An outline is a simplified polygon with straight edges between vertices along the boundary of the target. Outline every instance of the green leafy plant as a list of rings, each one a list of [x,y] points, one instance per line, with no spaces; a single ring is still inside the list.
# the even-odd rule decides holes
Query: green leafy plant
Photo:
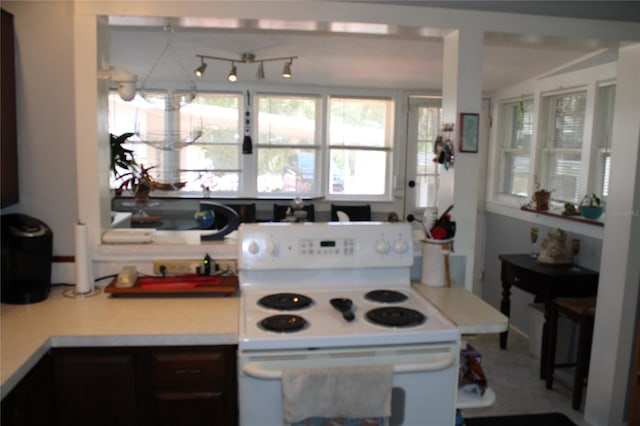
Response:
[[[143,189],[147,194],[153,187],[154,182],[148,171],[155,167],[145,168],[143,164],[138,164],[135,159],[133,150],[128,149],[123,146],[126,142],[128,138],[135,134],[128,132],[118,136],[110,134],[111,161],[110,168],[115,178],[121,181],[120,186],[115,189],[116,195],[121,195],[124,190],[129,190],[136,194]]]
[[[594,193],[590,194],[592,195],[587,194],[582,200],[580,204],[581,207],[587,206],[590,207],[601,207],[602,205],[602,200]]]
[[[116,136],[110,133],[110,143],[111,155],[110,168],[115,178],[119,178],[123,175],[117,170],[120,168],[128,171],[133,172],[137,166],[137,163],[134,157],[133,150],[126,149],[123,145],[125,144],[128,138],[134,135],[134,133],[123,133],[122,135]]]

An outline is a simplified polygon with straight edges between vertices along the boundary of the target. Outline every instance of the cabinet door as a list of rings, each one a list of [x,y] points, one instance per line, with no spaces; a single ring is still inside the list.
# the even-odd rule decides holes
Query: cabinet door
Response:
[[[2,401],[0,423],[4,426],[57,426],[56,407],[52,360],[51,356],[48,352]]]
[[[135,353],[128,349],[95,348],[54,349],[55,378],[58,401],[59,424],[67,426],[137,426],[137,411],[135,377]]]
[[[237,421],[237,406],[235,349],[231,347],[197,347],[179,348],[170,348],[154,349],[149,355],[149,366],[152,379],[151,402],[151,421],[154,426],[216,426],[235,425]]]

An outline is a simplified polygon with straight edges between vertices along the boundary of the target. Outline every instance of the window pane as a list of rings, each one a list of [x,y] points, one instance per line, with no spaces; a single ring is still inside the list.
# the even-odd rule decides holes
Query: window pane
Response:
[[[545,181],[549,183],[545,188],[553,190],[552,199],[565,202],[577,203],[580,201],[578,192],[579,188],[582,165],[580,154],[562,153],[557,154],[551,153],[547,153],[548,163],[547,175]]]
[[[263,148],[258,151],[258,192],[263,193],[269,193],[284,192],[291,193],[310,194],[314,192],[315,170],[315,162],[316,151],[309,149],[281,148]]]
[[[126,148],[133,149],[136,161],[146,167],[153,167],[150,173],[155,180],[165,183],[186,182],[185,187],[181,191],[202,191],[207,188],[211,191],[235,192],[239,190],[240,115],[241,95],[233,94],[199,93],[194,101],[179,109],[167,110],[158,107],[168,95],[162,91],[148,91],[146,97],[158,102],[149,102],[138,96],[131,102],[123,102],[115,92],[110,93],[110,132],[116,134],[135,131],[136,135],[130,138]]]
[[[440,107],[420,105],[417,111],[418,120],[417,124],[416,158],[415,193],[415,208],[420,209],[435,206],[438,188],[438,174],[439,168],[437,162],[433,161],[434,155],[434,143],[440,132],[440,127],[442,111]]]
[[[199,123],[202,127],[202,135],[197,141],[198,144],[214,144],[227,143],[238,144],[241,132],[240,113],[240,107],[242,100],[241,95],[231,94],[222,94],[200,93],[192,103],[180,110],[180,121],[183,126],[188,126],[192,128]]]
[[[502,148],[500,157],[500,192],[504,194],[522,197],[528,196],[529,188],[531,139],[533,134],[533,101],[530,97],[516,102],[507,102],[502,105],[500,112],[501,131],[502,139],[501,144]]]
[[[502,188],[501,192],[506,194],[524,197],[528,195],[530,160],[529,155],[508,152],[504,152],[502,158]]]
[[[353,195],[357,194],[376,195],[381,195],[385,193],[385,186],[387,155],[385,151],[335,149],[330,149],[330,156],[331,164],[330,177],[332,184],[330,190],[330,194],[348,194]],[[342,181],[342,185],[335,185],[338,181]]]
[[[576,93],[550,97],[549,102],[553,119],[553,128],[549,148],[575,148],[580,149],[582,144],[584,125],[586,97],[586,91]]]
[[[369,99],[330,98],[330,128],[329,143],[333,146],[389,147],[391,143],[388,133],[390,129],[392,101],[387,100]]]
[[[530,149],[533,130],[533,103],[530,99],[529,101],[523,101],[516,104],[509,104],[504,107],[512,110],[507,114],[511,116],[510,137],[504,142],[507,142],[509,148]]]
[[[257,96],[259,114],[258,119],[258,143],[264,145],[316,145],[316,118],[318,99],[306,97],[262,96]]]

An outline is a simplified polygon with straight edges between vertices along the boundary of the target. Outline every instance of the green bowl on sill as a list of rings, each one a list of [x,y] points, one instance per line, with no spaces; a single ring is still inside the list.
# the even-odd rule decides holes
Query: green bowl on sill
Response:
[[[602,215],[603,211],[603,207],[591,206],[583,206],[580,210],[581,215],[585,218],[588,219],[592,220],[596,220]]]

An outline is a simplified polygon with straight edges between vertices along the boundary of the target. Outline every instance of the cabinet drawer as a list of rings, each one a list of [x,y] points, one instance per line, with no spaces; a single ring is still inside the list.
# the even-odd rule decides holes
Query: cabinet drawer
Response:
[[[220,391],[224,389],[225,367],[225,352],[212,349],[181,349],[168,349],[154,350],[151,354],[152,374],[154,386],[157,390],[174,390],[187,389],[191,391]],[[227,372],[227,374],[235,374],[235,372]]]
[[[503,263],[501,274],[501,278],[503,282],[507,282],[522,289],[527,290],[532,289],[530,290],[535,290],[539,277],[537,277],[529,271],[523,269],[512,265],[505,264]]]

